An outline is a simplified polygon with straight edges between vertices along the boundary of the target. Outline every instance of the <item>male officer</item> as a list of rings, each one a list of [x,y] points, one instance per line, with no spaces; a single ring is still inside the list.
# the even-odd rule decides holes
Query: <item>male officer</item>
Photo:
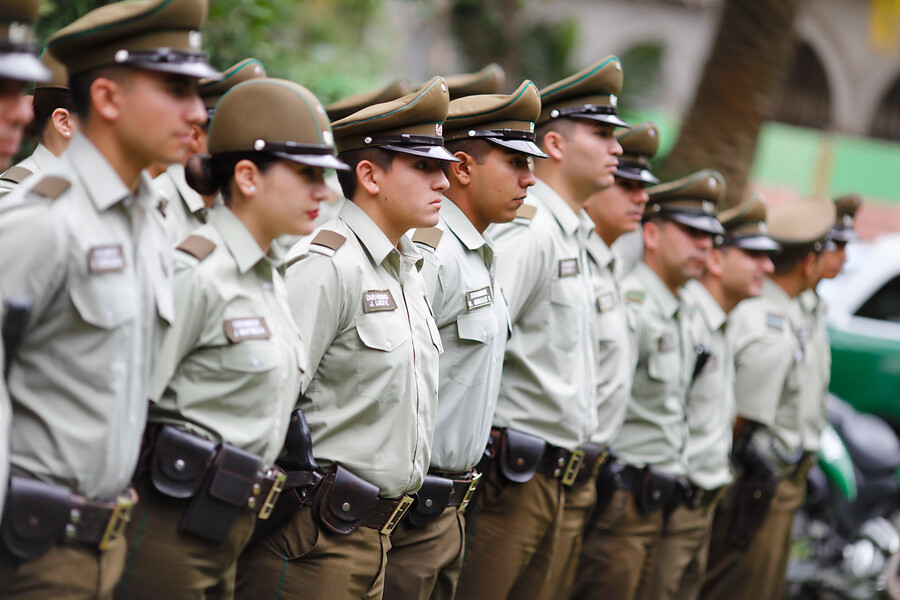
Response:
[[[491,459],[475,501],[458,592],[460,598],[538,598],[555,560],[565,561],[567,556],[554,555],[562,521],[566,487],[574,483],[584,454],[580,448],[596,428],[595,382],[592,332],[594,299],[585,263],[585,246],[593,225],[581,209],[590,195],[612,184],[621,149],[614,135],[614,127],[626,125],[617,115],[616,100],[622,81],[621,62],[615,57],[609,57],[584,70],[542,90],[536,139],[548,159],[535,161],[537,181],[513,223],[497,226],[494,234],[501,256],[496,273],[509,307],[512,331],[507,347],[490,449]]]
[[[835,218],[834,203],[822,199],[804,198],[774,208],[768,215],[769,236],[783,246],[773,257],[774,272],[765,283],[761,296],[741,303],[729,316],[728,331],[735,358],[737,420],[735,426],[733,460],[741,471],[730,507],[717,511],[713,524],[708,571],[701,594],[702,598],[773,598],[782,585],[794,513],[803,499],[804,487],[791,479],[801,462],[803,450],[801,406],[804,359],[809,344],[800,333],[806,324],[795,299],[815,282],[818,271],[818,258]]]
[[[8,168],[11,157],[17,152],[23,129],[31,117],[31,107],[23,93],[25,84],[31,80],[46,80],[49,76],[47,70],[39,63],[34,55],[30,40],[31,34],[30,25],[37,16],[40,0],[0,0],[0,13],[3,17],[0,21],[0,169]],[[1,523],[9,468],[8,446],[11,409],[4,376],[0,382],[0,519]],[[0,364],[5,365],[4,345],[0,342]]]
[[[660,538],[666,535],[665,516],[678,506],[685,488],[686,402],[694,358],[687,336],[690,312],[678,295],[685,282],[701,275],[712,243],[712,236],[723,231],[715,216],[715,207],[725,196],[724,178],[714,170],[702,170],[684,178],[648,189],[649,200],[643,217],[644,257],[622,284],[633,313],[638,360],[624,422],[613,443],[621,464],[616,466],[616,490],[585,541],[573,598],[581,599],[607,597],[626,599],[649,597],[650,575],[656,567],[656,553]]]
[[[195,229],[208,222],[214,212],[222,204],[218,194],[204,198],[186,183],[184,167],[190,157],[198,153],[205,154],[207,150],[207,132],[217,104],[220,98],[233,87],[245,81],[265,77],[266,73],[262,64],[253,57],[241,61],[224,71],[221,79],[206,79],[198,82],[197,90],[209,116],[203,123],[192,125],[191,138],[183,160],[171,164],[166,170],[154,178],[154,186],[164,199],[165,207],[164,211],[166,227],[170,242],[176,244],[189,235]]]
[[[4,195],[16,187],[27,177],[41,172],[56,163],[57,158],[66,148],[72,136],[77,129],[77,119],[72,112],[71,100],[68,88],[68,76],[64,67],[52,57],[51,53],[44,51],[39,60],[52,73],[49,81],[36,83],[32,99],[34,118],[26,129],[26,135],[37,140],[38,144],[32,154],[7,170],[0,175],[0,196]]]
[[[21,185],[5,199],[0,221],[0,283],[8,293],[30,297],[34,303],[27,331],[15,357],[9,381],[13,412],[10,483],[0,557],[0,595],[4,598],[107,598],[122,569],[125,549],[120,535],[132,500],[128,485],[135,466],[147,411],[148,385],[163,330],[174,316],[170,283],[171,258],[155,193],[143,170],[154,161],[173,162],[183,154],[191,124],[205,116],[193,86],[197,78],[216,75],[201,52],[199,32],[207,12],[205,0],[161,0],[152,2],[110,4],[89,13],[50,37],[47,48],[68,70],[73,103],[82,126],[55,167]],[[22,252],[29,247],[41,248],[41,252]]]
[[[303,376],[304,393],[299,402],[309,421],[315,458],[326,474],[281,529],[248,549],[238,562],[238,598],[292,598],[337,600],[382,597],[385,557],[391,544],[389,536],[412,502],[409,495],[421,486],[429,464],[437,403],[438,367],[441,339],[427,301],[425,285],[420,272],[424,259],[405,231],[437,225],[442,193],[449,186],[441,163],[458,160],[442,146],[441,128],[450,102],[445,82],[438,76],[417,92],[387,103],[373,105],[332,124],[340,159],[353,169],[338,176],[347,200],[338,217],[295,246],[288,257],[285,279],[293,315],[307,344],[311,371]]]
[[[766,276],[774,269],[768,253],[778,249],[778,245],[766,236],[766,205],[762,195],[753,194],[740,204],[718,214],[725,231],[709,254],[703,276],[686,284],[683,291],[684,299],[696,314],[692,320],[690,346],[694,348],[696,357],[688,398],[687,476],[691,486],[685,504],[673,509],[657,551],[656,567],[651,578],[649,593],[652,598],[680,600],[690,600],[698,596],[704,575],[714,507],[731,481],[732,426],[734,419],[734,362],[726,337],[727,314],[743,299],[760,295]]]
[[[616,172],[614,185],[591,196],[585,204],[585,210],[593,222],[595,234],[589,237],[587,248],[588,265],[594,293],[595,337],[594,349],[597,371],[598,428],[590,437],[592,451],[586,453],[582,470],[575,484],[567,491],[560,552],[568,555],[569,561],[556,563],[560,570],[548,577],[547,598],[568,598],[581,552],[583,531],[598,498],[598,486],[602,501],[607,500],[612,491],[611,486],[591,480],[600,473],[609,457],[609,447],[623,422],[637,359],[623,293],[616,273],[618,258],[610,248],[620,235],[635,230],[639,225],[647,199],[646,186],[660,182],[649,170],[649,162],[658,149],[659,134],[655,124],[646,122],[618,132],[617,138],[623,150]]]
[[[442,203],[438,227],[417,230],[413,238],[425,256],[423,275],[445,352],[440,362],[439,405],[429,473],[409,512],[392,537],[385,584],[386,599],[452,599],[463,560],[464,507],[478,480],[472,469],[480,460],[490,432],[499,388],[506,339],[509,330],[506,303],[496,281],[494,251],[484,232],[490,223],[511,221],[535,179],[528,165],[528,157],[546,157],[533,142],[534,122],[540,114],[540,95],[533,83],[526,81],[511,95],[474,95],[452,101],[444,127],[445,145],[461,162],[449,164],[448,175],[450,186]]]

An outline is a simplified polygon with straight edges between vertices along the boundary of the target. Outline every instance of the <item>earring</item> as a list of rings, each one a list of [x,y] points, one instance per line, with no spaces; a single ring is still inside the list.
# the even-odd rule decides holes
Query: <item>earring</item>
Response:
[[[256,189],[255,186],[251,186],[253,185],[249,186],[248,191],[250,193],[255,193]]]

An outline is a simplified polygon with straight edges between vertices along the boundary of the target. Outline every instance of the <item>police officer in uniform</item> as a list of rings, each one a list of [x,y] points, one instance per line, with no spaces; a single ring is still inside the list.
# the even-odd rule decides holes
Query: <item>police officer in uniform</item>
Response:
[[[775,271],[765,283],[762,296],[742,302],[729,316],[728,331],[735,358],[737,419],[735,425],[733,460],[740,472],[733,498],[716,513],[713,524],[708,572],[701,594],[702,598],[775,598],[778,590],[783,588],[786,560],[783,554],[789,547],[794,513],[803,500],[806,483],[795,478],[803,455],[803,442],[801,405],[805,356],[808,351],[808,341],[801,333],[806,324],[795,298],[815,283],[818,273],[818,259],[835,219],[834,203],[822,199],[804,198],[773,208],[768,217],[769,236],[783,247],[772,256]]]
[[[36,82],[32,100],[34,118],[26,129],[26,137],[37,139],[38,143],[32,154],[0,175],[0,197],[13,189],[27,177],[41,172],[56,163],[57,158],[66,148],[72,136],[77,129],[77,119],[72,112],[71,100],[68,88],[68,76],[65,69],[50,53],[45,51],[40,58],[41,63],[51,72],[51,78],[45,82]]]
[[[701,275],[714,235],[723,231],[715,216],[715,207],[725,195],[724,177],[714,170],[702,170],[684,178],[648,189],[649,200],[643,217],[644,257],[622,284],[634,318],[638,360],[624,422],[613,443],[621,463],[614,466],[617,489],[585,541],[573,598],[650,598],[651,577],[655,569],[672,569],[672,564],[657,564],[656,555],[662,537],[679,535],[679,531],[667,528],[667,516],[680,506],[685,492],[686,399],[695,357],[687,339],[691,313],[679,295],[685,282]]]
[[[648,197],[645,187],[660,182],[649,170],[649,162],[658,150],[659,130],[649,121],[618,132],[616,137],[623,149],[616,172],[614,185],[591,196],[585,204],[585,210],[595,225],[595,234],[588,239],[587,256],[594,293],[597,382],[598,427],[591,437],[593,453],[586,453],[585,465],[575,485],[566,493],[567,515],[572,515],[564,525],[572,529],[572,534],[567,539],[572,547],[559,550],[570,554],[560,576],[550,578],[549,598],[569,598],[581,552],[583,530],[590,527],[591,515],[602,512],[614,489],[608,477],[596,478],[601,473],[607,474],[606,464],[610,457],[610,445],[623,423],[627,404],[630,400],[632,380],[637,361],[636,348],[632,342],[633,324],[617,274],[619,258],[610,247],[621,235],[638,229]]]
[[[166,335],[154,378],[142,463],[136,478],[140,499],[126,533],[129,553],[121,598],[232,598],[237,557],[250,535],[257,511],[263,519],[279,493],[271,466],[283,446],[290,415],[299,393],[305,352],[290,312],[278,260],[270,254],[271,241],[280,233],[307,234],[313,232],[313,213],[327,194],[322,168],[347,168],[333,156],[329,122],[316,98],[302,86],[280,79],[257,79],[234,88],[219,104],[209,132],[209,155],[197,155],[189,164],[191,181],[204,193],[221,191],[226,207],[176,247],[174,277],[175,323]],[[225,472],[255,483],[259,489],[247,488],[225,508],[210,499],[223,492],[216,485]],[[166,470],[179,459],[189,464],[193,448],[203,448],[213,467],[187,467],[194,477],[185,481]],[[179,485],[194,492],[188,499]],[[267,112],[254,112],[257,106],[269,107]],[[198,481],[211,480],[208,488]]]
[[[742,300],[760,295],[766,277],[774,268],[768,254],[780,247],[766,235],[766,204],[761,194],[753,194],[740,204],[719,213],[718,217],[726,232],[718,238],[707,260],[703,276],[686,284],[683,291],[684,298],[695,313],[692,323],[690,345],[694,348],[696,359],[688,396],[687,476],[692,488],[684,506],[676,508],[669,518],[668,528],[684,531],[683,536],[663,536],[657,552],[657,566],[666,565],[666,571],[658,567],[654,572],[650,589],[651,598],[691,600],[697,597],[705,574],[709,536],[715,507],[731,481],[732,426],[735,417],[733,356],[727,340],[727,315]],[[678,542],[682,540],[693,542],[686,550]]]
[[[13,405],[10,483],[0,557],[0,596],[7,598],[108,598],[124,564],[125,545],[120,536],[133,498],[128,485],[135,467],[146,417],[149,382],[164,331],[172,321],[171,258],[157,199],[143,170],[153,161],[172,162],[182,155],[190,125],[203,119],[202,105],[193,89],[197,78],[216,75],[200,49],[200,30],[208,7],[202,0],[168,0],[155,2],[110,4],[91,12],[50,37],[47,48],[68,70],[73,102],[82,126],[55,167],[28,181],[6,197],[0,219],[0,284],[7,293],[30,297],[34,303],[27,330],[13,363],[8,387]],[[39,246],[41,253],[22,250]]]
[[[175,244],[181,241],[197,228],[210,221],[213,213],[222,206],[222,200],[217,194],[202,196],[189,186],[185,178],[184,164],[194,155],[207,153],[207,140],[209,121],[192,127],[191,138],[184,160],[173,163],[163,172],[154,178],[154,184],[159,193],[164,197],[166,226],[170,241]],[[242,82],[267,76],[265,70],[259,60],[248,58],[237,63],[225,71],[221,79],[200,80],[197,89],[211,120],[220,98],[232,88]]]
[[[574,483],[584,457],[581,447],[596,428],[595,367],[592,336],[594,300],[587,269],[585,247],[593,226],[582,207],[590,194],[612,185],[621,148],[614,136],[614,127],[626,125],[617,115],[616,98],[622,82],[621,62],[615,57],[609,57],[541,91],[542,107],[536,130],[537,143],[550,158],[535,161],[536,182],[512,223],[491,227],[503,260],[498,260],[497,276],[509,306],[512,333],[508,342],[490,448],[490,462],[475,501],[458,593],[461,598],[536,598],[542,595],[554,561],[567,561],[558,551],[566,488]]]
[[[440,131],[450,103],[445,82],[437,77],[416,92],[391,102],[371,106],[332,124],[339,157],[353,169],[338,174],[347,200],[338,217],[295,246],[288,257],[285,277],[290,305],[309,353],[309,369],[302,378],[304,393],[299,402],[309,421],[314,456],[325,475],[279,530],[248,548],[239,560],[237,598],[319,598],[332,600],[382,597],[385,556],[390,547],[390,534],[411,504],[410,494],[420,488],[429,464],[437,403],[438,368],[441,340],[426,297],[426,288],[420,272],[425,259],[405,234],[409,229],[437,225],[442,193],[449,185],[441,163],[456,160],[444,147]]]
[[[527,80],[511,95],[474,95],[452,101],[444,127],[445,146],[461,161],[450,165],[448,176],[450,186],[442,202],[439,225],[416,231],[413,237],[426,258],[422,272],[445,352],[440,362],[439,405],[429,473],[408,514],[393,533],[386,574],[385,597],[389,599],[452,599],[463,559],[464,529],[463,511],[480,475],[472,471],[482,456],[494,415],[509,324],[506,303],[496,280],[494,249],[483,233],[490,223],[511,221],[535,179],[528,165],[528,156],[545,157],[534,143],[534,122],[540,114],[539,91]]]

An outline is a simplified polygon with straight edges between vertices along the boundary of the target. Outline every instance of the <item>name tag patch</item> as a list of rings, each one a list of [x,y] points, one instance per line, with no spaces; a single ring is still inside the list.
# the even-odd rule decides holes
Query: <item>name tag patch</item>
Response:
[[[616,303],[615,296],[613,292],[608,292],[597,297],[597,307],[600,312],[604,312],[610,310],[615,307]]]
[[[364,313],[395,310],[397,305],[390,291],[391,290],[369,290],[364,292],[363,303],[363,309]]]
[[[571,258],[567,259],[560,259],[558,265],[558,271],[559,277],[566,277],[575,276],[580,273],[580,266],[577,258]]]
[[[227,320],[224,321],[224,326],[226,337],[230,342],[235,343],[245,340],[252,339],[267,339],[271,337],[271,334],[264,317],[247,317]]]
[[[88,256],[88,265],[89,273],[102,273],[122,271],[126,268],[126,263],[122,247],[120,244],[97,246],[90,248]]]
[[[767,326],[772,329],[780,331],[784,329],[784,319],[777,315],[771,313],[767,315]]]
[[[671,334],[664,334],[659,338],[658,345],[658,351],[664,352],[672,350],[676,348],[676,343],[675,336]]]
[[[493,304],[492,289],[488,286],[483,288],[466,292],[465,297],[467,310],[470,311],[483,306]]]

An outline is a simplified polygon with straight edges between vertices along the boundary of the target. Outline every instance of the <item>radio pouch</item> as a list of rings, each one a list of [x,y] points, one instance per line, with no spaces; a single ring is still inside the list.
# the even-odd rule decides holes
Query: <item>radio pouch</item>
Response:
[[[69,520],[69,502],[70,492],[68,488],[36,480],[18,477],[12,477],[10,481],[0,533],[5,548],[14,556],[24,561],[36,559],[46,553],[60,538]]]
[[[514,483],[524,483],[530,481],[534,476],[542,459],[546,443],[541,438],[509,429],[505,429],[501,448],[500,465],[501,471],[505,478]]]
[[[415,500],[407,514],[410,523],[416,526],[423,526],[437,519],[448,506],[453,490],[453,482],[448,479],[426,474],[423,484],[414,496]]]
[[[154,446],[151,471],[151,480],[155,488],[161,493],[169,497],[183,499],[194,496],[200,488],[216,453],[217,444],[171,426],[164,426],[159,430]]]
[[[346,535],[358,529],[363,519],[374,511],[377,503],[379,491],[378,487],[362,479],[343,467],[334,465],[319,484],[319,488],[315,491],[312,506],[313,514],[322,525],[334,533]]]

